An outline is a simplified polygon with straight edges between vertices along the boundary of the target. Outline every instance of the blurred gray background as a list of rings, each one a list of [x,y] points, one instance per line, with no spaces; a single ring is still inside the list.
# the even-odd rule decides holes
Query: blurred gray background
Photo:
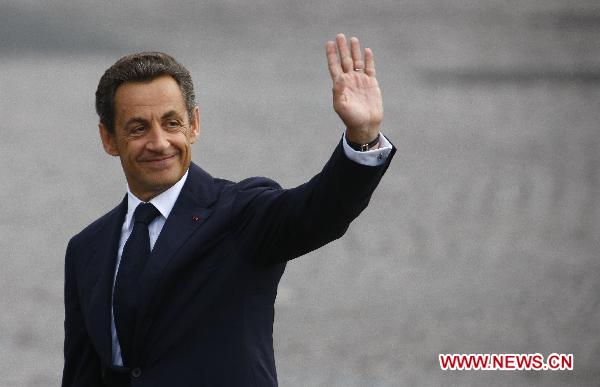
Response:
[[[103,153],[97,133],[93,96],[101,73],[122,55],[139,50],[163,50],[172,54],[193,72],[204,127],[192,159],[215,176],[237,180],[258,174],[274,178],[286,187],[297,186],[319,171],[338,141],[343,128],[331,107],[330,85],[323,45],[338,32],[357,36],[374,51],[385,107],[384,132],[400,150],[367,209],[342,239],[290,263],[279,290],[274,335],[279,380],[282,386],[584,386],[600,385],[600,132],[600,3],[590,0],[464,1],[405,0],[341,1],[137,1],[129,2],[0,0],[0,151],[3,159],[0,222],[0,386],[57,386],[62,371],[64,249],[69,238],[120,201],[126,189],[119,162]],[[574,353],[575,371],[441,371],[437,362],[438,353],[536,353]]]

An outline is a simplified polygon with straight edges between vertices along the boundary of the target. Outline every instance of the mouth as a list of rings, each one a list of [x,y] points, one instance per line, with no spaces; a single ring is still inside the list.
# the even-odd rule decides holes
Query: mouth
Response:
[[[170,155],[164,156],[149,158],[140,160],[140,162],[153,163],[158,162],[162,162],[173,158],[178,155],[177,154],[174,154]]]
[[[178,153],[174,153],[176,154],[155,157],[147,158],[139,160],[142,164],[147,166],[151,168],[161,169],[169,167],[173,159],[174,161]]]

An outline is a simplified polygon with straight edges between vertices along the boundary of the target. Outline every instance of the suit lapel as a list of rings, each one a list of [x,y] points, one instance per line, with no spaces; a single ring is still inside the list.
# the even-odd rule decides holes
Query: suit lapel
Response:
[[[87,317],[90,337],[96,346],[100,356],[105,364],[112,364],[111,306],[112,300],[112,287],[121,229],[127,210],[127,202],[126,197],[121,203],[107,215],[107,221],[105,225],[98,233],[94,247],[95,252],[89,261],[86,270],[93,270],[99,273],[98,278],[91,292]]]
[[[191,163],[187,180],[156,242],[140,280],[140,313],[137,320],[136,335],[134,342],[135,348],[133,352],[137,355],[142,344],[142,340],[151,325],[154,314],[152,306],[157,290],[160,286],[161,279],[180,248],[202,225],[211,214],[212,210],[208,208],[216,200],[213,178],[196,165]]]

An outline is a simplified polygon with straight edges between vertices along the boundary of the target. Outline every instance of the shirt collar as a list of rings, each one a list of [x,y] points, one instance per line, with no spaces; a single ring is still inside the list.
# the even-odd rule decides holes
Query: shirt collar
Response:
[[[189,168],[179,181],[165,191],[148,201],[153,204],[159,211],[164,218],[167,219],[182,189],[187,177],[189,170]],[[134,212],[137,207],[142,201],[133,194],[128,185],[127,190],[127,212],[123,226],[126,230],[130,226]]]

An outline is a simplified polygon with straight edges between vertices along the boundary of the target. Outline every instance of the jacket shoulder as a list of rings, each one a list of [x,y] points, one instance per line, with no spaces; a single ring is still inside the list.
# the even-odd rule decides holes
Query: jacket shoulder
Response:
[[[236,184],[236,191],[246,191],[258,189],[280,189],[281,187],[277,182],[269,178],[265,177],[251,177],[243,180],[237,183]]]
[[[115,218],[124,216],[126,209],[126,205],[124,201],[122,203],[97,219],[87,226],[80,232],[73,236],[69,242],[69,245],[78,246],[82,244],[86,244],[93,240],[97,234],[105,230]]]
[[[219,194],[221,198],[231,195],[235,196],[254,193],[256,194],[268,189],[281,189],[281,186],[275,181],[266,177],[255,176],[244,179],[238,182],[216,178],[214,180],[215,184],[218,188]]]

